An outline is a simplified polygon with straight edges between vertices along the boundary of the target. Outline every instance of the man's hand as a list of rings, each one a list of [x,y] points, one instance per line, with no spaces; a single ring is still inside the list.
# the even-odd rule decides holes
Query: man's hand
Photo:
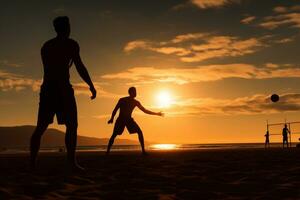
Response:
[[[157,114],[158,116],[162,116],[162,118],[165,114],[162,112],[158,112]]]
[[[108,122],[108,124],[112,124],[113,123],[113,119],[111,118]]]
[[[97,91],[96,90],[93,85],[91,88],[90,86],[90,90],[92,94],[92,96],[90,97],[92,100],[96,98]]]

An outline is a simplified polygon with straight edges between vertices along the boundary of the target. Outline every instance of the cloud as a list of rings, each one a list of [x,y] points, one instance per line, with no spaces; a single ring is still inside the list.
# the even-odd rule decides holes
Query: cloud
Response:
[[[284,13],[296,11],[300,11],[300,6],[298,5],[293,6],[289,7],[281,6],[274,7],[273,11],[276,13]]]
[[[289,9],[286,7],[282,6],[278,6],[276,7],[272,10],[276,13],[284,13],[288,12]]]
[[[169,55],[170,54],[174,54],[178,56],[185,56],[191,54],[191,51],[187,49],[179,47],[160,47],[156,48],[152,48],[148,50],[156,51],[155,52]]]
[[[180,43],[188,41],[200,39],[208,35],[207,33],[190,33],[186,34],[178,35],[173,39],[170,41],[173,43]]]
[[[277,68],[280,66],[277,64],[271,63],[267,63],[264,65],[268,68]]]
[[[142,40],[136,40],[134,41],[128,42],[124,48],[125,53],[126,52],[129,52],[136,49],[146,49],[150,48],[150,43]]]
[[[168,41],[154,42],[140,40],[132,41],[126,44],[123,50],[128,53],[134,50],[142,49],[168,55],[172,54],[177,56],[183,62],[200,62],[209,59],[215,58],[232,57],[241,56],[253,53],[258,51],[259,47],[265,46],[264,45],[261,38],[250,38],[242,39],[238,37],[228,36],[223,36],[213,35],[205,33],[189,33],[187,34],[179,35]]]
[[[94,85],[97,91],[97,97],[106,98],[119,98],[121,95],[114,94],[106,91],[100,86],[103,84],[94,81]],[[89,87],[86,83],[82,82],[80,83],[76,83],[72,84],[76,95],[91,95],[91,93],[89,89]]]
[[[272,30],[282,26],[290,26],[296,28],[300,28],[300,15],[299,10],[300,12],[300,6],[292,6],[290,7],[278,6],[273,9],[275,15],[265,17],[261,23],[258,25],[264,28]]]
[[[37,80],[25,77],[21,75],[15,74],[0,70],[0,91],[20,91],[26,89],[30,89],[34,92],[36,92],[40,90],[40,85],[42,84],[42,80]],[[115,98],[121,96],[116,94],[110,93],[106,91],[101,87],[102,83],[94,81],[94,85],[97,90],[97,93],[98,97],[107,98]],[[80,95],[82,94],[87,95],[91,95],[89,88],[86,83],[80,82],[78,83],[73,83],[73,87],[76,95]]]
[[[258,46],[259,47],[264,45],[256,38],[252,38],[246,39],[243,40],[236,37],[224,36],[213,36],[215,37],[208,38],[204,44],[196,45],[192,45],[193,55],[185,57],[181,57],[180,59],[184,62],[199,62],[205,60],[214,58],[229,57],[244,56],[242,55],[250,54],[256,52]]]
[[[160,44],[154,42],[139,40],[135,40],[137,41],[132,41],[127,43],[123,50],[128,53],[134,50],[141,49],[153,51],[155,52],[169,55],[170,54],[182,55],[186,55],[190,53],[190,51],[184,48],[171,46],[160,46]],[[168,42],[161,42],[161,44],[165,44]]]
[[[291,42],[292,42],[296,39],[293,37],[291,38],[284,38],[277,40],[273,41],[278,44],[283,44]]]
[[[29,87],[30,88],[34,91],[37,91],[41,82],[40,80],[35,80],[21,76],[21,75],[14,74],[0,70],[0,90],[3,91],[7,91],[12,90],[19,91]]]
[[[169,68],[165,69],[150,67],[138,67],[130,68],[124,71],[117,73],[103,75],[101,78],[106,79],[121,79],[133,82],[136,84],[160,82],[166,82],[178,84],[180,85],[185,84],[206,81],[216,81],[228,78],[258,79],[283,78],[300,77],[300,68],[289,65],[284,65],[280,66],[277,64],[272,63],[268,63],[264,66],[260,67],[257,67],[253,65],[240,63],[234,63],[236,64],[217,65],[213,65],[201,66],[190,68]]]
[[[267,63],[266,66],[258,67],[248,64],[238,63],[233,64],[215,65],[200,66],[191,68],[166,68],[166,69],[150,67],[138,67],[130,68],[126,70],[121,72],[104,75],[100,78],[112,80],[115,79],[119,79],[133,82],[135,84],[149,84],[157,82],[166,82],[178,84],[180,85],[185,84],[206,81],[215,81],[230,78],[257,79],[281,78],[296,77],[300,77],[300,69],[289,65],[280,66],[273,63]]]
[[[300,13],[287,13],[289,14],[284,14],[276,16],[270,16],[265,18],[263,23],[258,24],[262,27],[268,29],[274,29],[280,27],[280,26],[289,25],[295,28],[300,28]]]
[[[111,114],[102,114],[104,115],[99,115],[93,116],[93,118],[100,119],[109,119],[111,116]]]
[[[0,60],[0,66],[13,67],[17,67],[15,68],[20,67],[24,66],[23,65],[22,63],[10,62],[12,61],[4,60]]]
[[[0,71],[0,78],[4,79],[7,78],[16,77],[20,77],[17,75],[15,75],[11,73],[1,70]]]
[[[222,7],[229,4],[239,2],[235,0],[190,0],[190,4],[191,3],[201,9],[214,8]]]
[[[224,78],[233,77],[246,78],[250,78],[251,74],[254,70],[252,65],[242,64],[233,64],[231,65],[213,65],[205,66],[190,68],[172,68],[166,69],[147,67],[141,67],[131,68],[123,72],[112,74],[103,75],[102,78],[107,79],[122,79],[129,80],[140,83],[166,82],[172,82],[178,84],[184,84],[193,82],[208,81],[212,81],[219,80]]]
[[[257,18],[254,16],[249,16],[241,20],[241,23],[244,24],[249,24],[255,20]]]
[[[300,94],[296,93],[289,93],[285,94],[280,94],[280,101],[276,103],[272,103],[269,95],[261,94],[254,95],[249,97],[242,97],[234,99],[223,99],[201,98],[193,98],[189,99],[179,100],[173,104],[171,109],[169,110],[167,114],[176,116],[180,115],[185,116],[194,116],[217,115],[242,115],[265,114],[275,113],[290,112],[299,111],[300,107]]]

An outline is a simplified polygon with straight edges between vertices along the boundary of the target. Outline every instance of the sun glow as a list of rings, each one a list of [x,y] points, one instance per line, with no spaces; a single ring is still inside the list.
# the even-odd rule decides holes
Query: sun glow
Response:
[[[161,91],[161,93],[160,91],[156,97],[157,103],[157,105],[161,108],[165,108],[169,107],[172,103],[172,99],[170,94],[169,91]]]
[[[176,149],[178,145],[174,144],[156,144],[152,145],[149,147],[155,150],[172,150]]]

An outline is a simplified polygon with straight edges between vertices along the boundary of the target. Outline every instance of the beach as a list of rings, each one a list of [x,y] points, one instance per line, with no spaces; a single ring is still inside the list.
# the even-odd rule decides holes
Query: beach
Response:
[[[149,156],[142,156],[139,151],[123,151],[113,152],[107,156],[102,152],[81,152],[77,154],[79,163],[87,170],[83,173],[73,173],[66,169],[65,153],[40,153],[38,167],[34,173],[28,169],[28,154],[14,154],[0,155],[0,199],[107,199],[111,200],[126,199],[158,199],[162,200],[181,199],[300,199],[300,150],[296,148],[289,149],[271,148],[266,150],[261,148],[250,148],[248,149],[224,149],[149,151]]]

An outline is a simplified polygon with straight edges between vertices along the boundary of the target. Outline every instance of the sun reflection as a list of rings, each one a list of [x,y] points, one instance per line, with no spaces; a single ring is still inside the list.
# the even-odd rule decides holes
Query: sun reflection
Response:
[[[178,145],[174,144],[156,144],[152,145],[149,147],[155,150],[172,150],[177,149]]]

